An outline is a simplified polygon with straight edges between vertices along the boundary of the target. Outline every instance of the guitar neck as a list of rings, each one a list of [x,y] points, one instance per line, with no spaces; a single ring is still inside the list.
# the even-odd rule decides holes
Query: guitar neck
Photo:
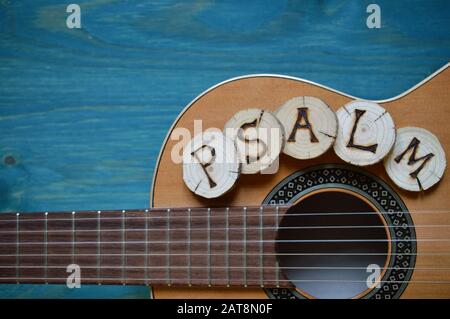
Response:
[[[275,240],[280,219],[288,208],[267,206],[263,207],[153,209],[147,210],[67,212],[56,213],[5,213],[0,216],[0,283],[44,283],[65,284],[78,269],[81,284],[101,284],[197,286],[289,287],[290,283],[281,274],[275,253]]]

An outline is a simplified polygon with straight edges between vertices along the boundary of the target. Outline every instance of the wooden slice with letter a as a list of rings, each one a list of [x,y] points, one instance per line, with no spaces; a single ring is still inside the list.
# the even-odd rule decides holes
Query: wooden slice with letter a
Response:
[[[197,135],[191,140],[188,143],[183,150],[183,179],[185,183],[191,191],[200,196],[207,198],[216,198],[228,192],[234,185],[240,174],[240,166],[235,147],[232,141],[225,137],[221,131],[207,131]]]
[[[233,140],[236,146],[242,167],[242,174],[253,174],[268,169],[278,158],[284,143],[284,131],[282,125],[272,113],[257,108],[243,110],[237,113],[226,123],[224,128],[226,136]]]
[[[398,130],[395,144],[393,150],[385,160],[384,165],[389,176],[396,185],[406,190],[413,191],[419,191],[428,189],[440,181],[444,173],[446,166],[446,160],[445,153],[437,137],[430,132],[422,128],[412,127],[405,127]]]
[[[336,111],[339,124],[338,134],[334,146],[334,150],[339,157],[348,163],[359,166],[365,166],[374,164],[379,162],[387,155],[394,145],[396,133],[394,122],[391,116],[386,110],[376,103],[367,101],[352,101]]]
[[[285,132],[285,144],[283,152],[288,155],[298,159],[310,159],[318,157],[327,151],[333,144],[336,137],[338,124],[335,113],[319,98],[307,96],[291,98],[277,110],[276,115],[283,125]]]

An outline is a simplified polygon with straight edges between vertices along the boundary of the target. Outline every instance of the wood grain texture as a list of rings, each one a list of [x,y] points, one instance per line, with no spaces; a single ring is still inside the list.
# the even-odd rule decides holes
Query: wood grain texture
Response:
[[[27,211],[134,208],[147,206],[150,181],[160,146],[169,127],[180,111],[191,99],[210,86],[231,77],[251,73],[273,73],[293,75],[321,83],[363,98],[387,98],[400,93],[418,82],[447,62],[450,55],[448,1],[408,1],[408,6],[396,1],[378,0],[382,10],[382,29],[368,30],[365,25],[367,2],[317,1],[258,1],[254,2],[230,1],[219,3],[210,1],[190,2],[161,1],[145,4],[140,1],[117,2],[112,0],[80,2],[82,10],[82,30],[67,30],[65,5],[51,0],[17,1],[1,0],[0,5],[0,177],[0,211]],[[0,297],[33,297],[46,298],[109,297],[118,298],[147,297],[147,289],[91,287],[74,290],[52,286],[19,286],[0,288]]]

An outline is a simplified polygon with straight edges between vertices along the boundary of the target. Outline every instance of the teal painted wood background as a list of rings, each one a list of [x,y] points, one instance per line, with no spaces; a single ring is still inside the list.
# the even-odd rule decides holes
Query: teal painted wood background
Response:
[[[0,211],[30,211],[135,208],[148,206],[150,182],[160,146],[170,125],[185,105],[203,90],[228,78],[251,73],[277,73],[305,78],[363,98],[372,99],[388,98],[407,90],[450,60],[450,1],[393,1],[383,0],[361,1],[289,1],[285,0],[235,1],[120,1],[106,0],[78,1],[82,11],[82,30],[66,28],[66,6],[71,2],[42,0],[0,0]],[[0,298],[81,298],[145,298],[149,295],[145,287],[86,286],[72,290],[62,286],[0,285]],[[366,28],[366,7],[371,1],[381,6],[382,29]]]

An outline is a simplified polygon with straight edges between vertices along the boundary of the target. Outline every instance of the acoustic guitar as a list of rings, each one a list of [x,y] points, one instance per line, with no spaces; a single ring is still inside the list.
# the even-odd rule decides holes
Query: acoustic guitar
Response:
[[[193,136],[195,120],[202,120],[203,129],[210,127],[222,128],[238,112],[254,107],[274,112],[287,101],[297,96],[309,96],[323,100],[334,112],[356,98],[320,85],[292,77],[273,75],[256,75],[235,78],[216,85],[199,96],[184,109],[171,128],[161,149],[154,175],[150,197],[150,208],[135,210],[34,213],[5,213],[0,215],[0,282],[7,284],[35,283],[62,284],[72,283],[102,285],[107,284],[148,285],[153,298],[444,298],[450,298],[450,179],[445,174],[438,183],[426,191],[412,192],[396,185],[388,175],[382,161],[372,165],[356,166],[345,161],[330,149],[322,155],[311,159],[297,159],[284,154],[279,155],[279,168],[272,174],[242,174],[234,187],[224,195],[209,199],[197,195],[188,188],[183,179],[183,164],[171,160],[180,140],[172,133],[181,128],[187,129]],[[424,81],[401,95],[390,99],[376,102],[391,115],[396,127],[419,127],[434,133],[446,154],[450,150],[449,113],[446,109],[450,100],[450,70],[447,65]]]

